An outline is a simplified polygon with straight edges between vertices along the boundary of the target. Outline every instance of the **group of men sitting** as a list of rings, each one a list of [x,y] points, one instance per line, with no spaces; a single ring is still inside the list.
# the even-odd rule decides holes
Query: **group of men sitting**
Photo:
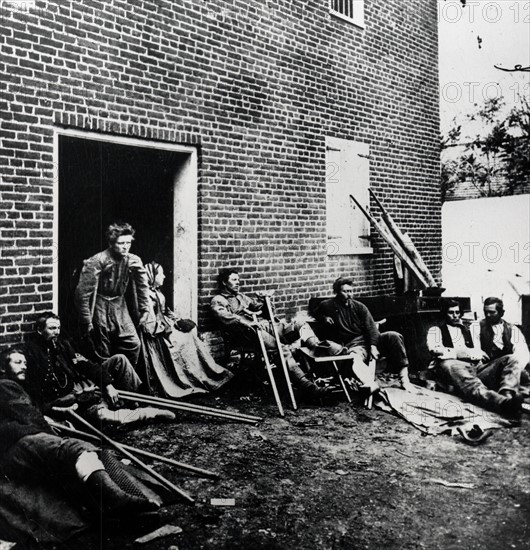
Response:
[[[35,324],[35,330],[23,347],[17,346],[4,351],[0,358],[0,466],[5,475],[23,479],[68,473],[71,478],[84,485],[95,501],[103,502],[106,510],[129,513],[153,509],[154,502],[122,492],[107,474],[94,446],[82,441],[53,434],[44,416],[74,410],[92,422],[110,421],[121,406],[118,390],[138,391],[141,383],[133,364],[139,353],[139,341],[123,298],[130,278],[143,286],[142,262],[128,253],[132,240],[129,226],[111,230],[108,250],[86,262],[79,288],[81,312],[87,335],[93,336],[96,330],[101,358],[95,361],[80,355],[68,339],[62,337],[60,318],[52,312],[40,313]],[[267,351],[277,350],[272,322],[283,342],[282,349],[293,385],[310,398],[326,397],[333,389],[316,385],[296,356],[301,346],[330,355],[349,354],[354,358],[342,375],[356,380],[361,390],[369,394],[379,391],[368,363],[383,353],[391,372],[396,374],[403,389],[415,391],[409,379],[409,363],[402,334],[391,331],[381,333],[367,307],[353,299],[354,282],[346,277],[340,277],[333,284],[334,297],[321,301],[314,313],[318,335],[308,322],[286,322],[265,316],[264,296],[259,294],[254,299],[240,292],[240,278],[237,270],[227,269],[218,275],[219,293],[211,300],[211,310],[224,335],[233,342],[258,350],[258,330]],[[503,303],[497,298],[488,298],[484,304],[484,320],[478,325],[477,332],[462,323],[458,302],[443,301],[444,321],[428,332],[427,345],[434,359],[431,366],[439,381],[473,403],[512,417],[519,416],[523,402],[520,387],[529,359],[528,347],[519,329],[503,319]],[[140,325],[145,324],[148,304],[140,301]],[[169,411],[157,411],[157,415],[174,418]],[[111,347],[121,346],[123,353],[113,353]],[[135,289],[143,297],[143,289]]]
[[[427,345],[433,359],[429,367],[435,373],[435,378],[442,388],[452,390],[469,401],[490,410],[496,411],[510,417],[518,418],[523,409],[524,397],[521,386],[528,385],[529,377],[526,368],[530,362],[530,355],[527,343],[519,328],[503,319],[504,307],[502,300],[496,297],[488,297],[483,304],[484,318],[479,322],[462,322],[463,313],[458,302],[454,300],[442,301],[441,311],[444,317],[440,324],[431,328],[427,335]]]
[[[403,388],[411,389],[408,373],[408,360],[402,335],[392,330],[381,334],[369,310],[360,302],[353,300],[353,280],[341,276],[333,285],[335,297],[321,302],[315,314],[321,330],[318,338],[309,322],[276,322],[277,332],[284,342],[293,341],[292,332],[297,332],[298,340],[292,345],[283,344],[282,349],[293,385],[310,397],[325,397],[334,390],[330,386],[318,387],[309,377],[295,357],[297,348],[303,346],[329,355],[352,354],[354,358],[345,376],[359,380],[363,392],[372,393],[378,388],[375,378],[368,373],[367,362],[372,358],[376,359],[382,352],[387,358],[390,370],[398,375]],[[223,331],[232,342],[252,348],[257,346],[256,329],[260,330],[267,351],[274,352],[277,348],[270,319],[263,319],[264,307],[264,297],[258,294],[254,299],[240,292],[240,277],[237,271],[228,269],[221,272],[218,278],[219,292],[211,301],[211,309]]]
[[[430,329],[427,336],[427,346],[432,356],[431,368],[441,388],[451,389],[470,402],[516,419],[522,411],[524,399],[521,389],[521,381],[527,382],[528,374],[525,368],[530,362],[528,346],[520,330],[503,319],[504,309],[502,299],[491,297],[484,301],[484,320],[467,327],[461,320],[462,312],[458,302],[451,300],[441,300],[442,322]],[[368,363],[384,354],[390,372],[397,374],[402,388],[408,391],[416,391],[409,379],[409,363],[402,334],[393,331],[379,332],[378,327],[366,306],[353,299],[354,282],[346,277],[339,277],[333,284],[334,297],[321,301],[313,313],[322,339],[317,337],[308,323],[295,326],[281,321],[277,325],[279,335],[284,336],[298,328],[301,345],[313,350],[319,350],[330,356],[349,353],[354,359],[342,374],[358,381],[361,389],[368,393],[378,392],[378,385]],[[234,342],[256,348],[256,330],[260,330],[267,350],[273,351],[277,348],[269,320],[263,320],[264,301],[262,296],[250,297],[240,292],[240,276],[236,270],[224,270],[218,277],[219,293],[211,302],[211,309],[225,334]],[[316,387],[293,355],[293,346],[283,345],[283,351],[293,383],[310,396],[324,397],[332,389]]]

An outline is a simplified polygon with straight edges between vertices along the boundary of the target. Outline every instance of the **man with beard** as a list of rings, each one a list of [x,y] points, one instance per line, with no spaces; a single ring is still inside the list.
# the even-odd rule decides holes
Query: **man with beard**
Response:
[[[42,312],[35,321],[35,331],[28,339],[26,346],[28,363],[27,390],[39,408],[46,412],[53,407],[64,407],[78,404],[80,414],[92,421],[101,420],[118,423],[123,423],[154,418],[174,419],[174,414],[168,411],[144,407],[133,411],[123,408],[118,396],[118,390],[137,392],[141,382],[125,355],[114,355],[100,364],[88,360],[77,352],[69,340],[60,335],[61,325],[59,317],[51,312]],[[122,409],[116,411],[110,409]]]
[[[377,359],[381,353],[387,358],[390,370],[398,375],[402,388],[408,391],[412,391],[413,387],[409,380],[408,369],[409,363],[404,344],[403,336],[397,332],[391,331],[380,333],[369,310],[361,303],[353,299],[353,281],[346,277],[340,277],[333,283],[334,298],[325,300],[319,304],[315,313],[317,319],[323,328],[328,343],[326,353],[330,355],[336,355],[344,353],[354,354],[352,369],[353,374],[361,383],[363,388],[372,393],[378,390],[378,386],[367,364],[372,359]]]
[[[124,491],[111,479],[99,457],[97,448],[91,444],[75,438],[56,436],[23,387],[26,379],[26,359],[24,351],[21,347],[13,347],[0,354],[0,469],[7,478],[27,483],[41,483],[43,479],[51,482],[55,486],[73,486],[84,499],[78,504],[117,515],[128,515],[156,509],[159,504],[144,497],[133,496]]]

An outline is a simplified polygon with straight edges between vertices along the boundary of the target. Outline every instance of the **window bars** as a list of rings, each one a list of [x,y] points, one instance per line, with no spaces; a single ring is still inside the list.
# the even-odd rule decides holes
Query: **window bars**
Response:
[[[331,13],[359,26],[364,26],[364,0],[330,0],[329,7]]]

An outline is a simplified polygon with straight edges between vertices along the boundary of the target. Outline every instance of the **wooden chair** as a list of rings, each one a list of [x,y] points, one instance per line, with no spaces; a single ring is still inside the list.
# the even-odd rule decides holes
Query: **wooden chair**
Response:
[[[321,356],[316,356],[313,351],[305,347],[301,347],[300,350],[307,368],[313,373],[313,366],[321,364],[330,363],[333,367],[334,372],[345,395],[348,402],[351,402],[351,398],[345,383],[344,379],[340,373],[338,363],[349,360],[353,360],[354,354]],[[370,379],[375,381],[378,362],[386,361],[384,357],[381,357],[376,360],[371,359],[367,366],[369,370]],[[371,410],[373,404],[373,395],[371,394],[364,400],[364,406]],[[312,322],[311,325],[317,337],[326,335],[323,334],[319,335],[321,328],[316,322]],[[313,305],[321,300],[311,298],[308,310],[312,311]],[[385,318],[375,322],[378,329],[387,322]]]
[[[301,355],[306,367],[309,372],[314,372],[314,365],[329,363],[333,365],[335,375],[338,380],[347,401],[351,404],[351,398],[343,378],[337,364],[343,361],[352,360],[355,356],[351,354],[345,355],[322,356],[318,356],[310,349],[302,346],[300,349]]]
[[[225,349],[225,361],[229,361],[234,351],[238,353],[240,357],[240,365],[244,365],[247,361],[250,367],[249,371],[255,379],[262,385],[266,382],[257,375],[260,372],[266,372],[268,377],[268,384],[270,384],[279,412],[282,417],[285,415],[278,392],[274,372],[277,368],[278,357],[279,353],[275,350],[266,351],[257,331],[254,333],[254,329],[248,329],[253,332],[249,334],[249,338],[245,342],[237,341],[228,331],[221,331]],[[252,343],[255,337],[256,342]]]

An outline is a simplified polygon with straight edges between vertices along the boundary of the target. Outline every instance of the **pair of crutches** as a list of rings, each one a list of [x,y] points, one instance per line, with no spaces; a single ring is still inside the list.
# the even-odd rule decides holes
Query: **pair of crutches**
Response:
[[[292,386],[289,375],[288,369],[277,328],[274,322],[274,314],[271,301],[270,296],[264,296],[265,303],[272,327],[272,330],[286,383],[293,409],[297,411],[297,404],[294,395]],[[256,325],[256,330],[261,350],[277,407],[281,417],[285,417],[285,414],[279,395],[267,349],[263,337],[262,330],[259,325],[256,313],[252,313],[252,317]]]

